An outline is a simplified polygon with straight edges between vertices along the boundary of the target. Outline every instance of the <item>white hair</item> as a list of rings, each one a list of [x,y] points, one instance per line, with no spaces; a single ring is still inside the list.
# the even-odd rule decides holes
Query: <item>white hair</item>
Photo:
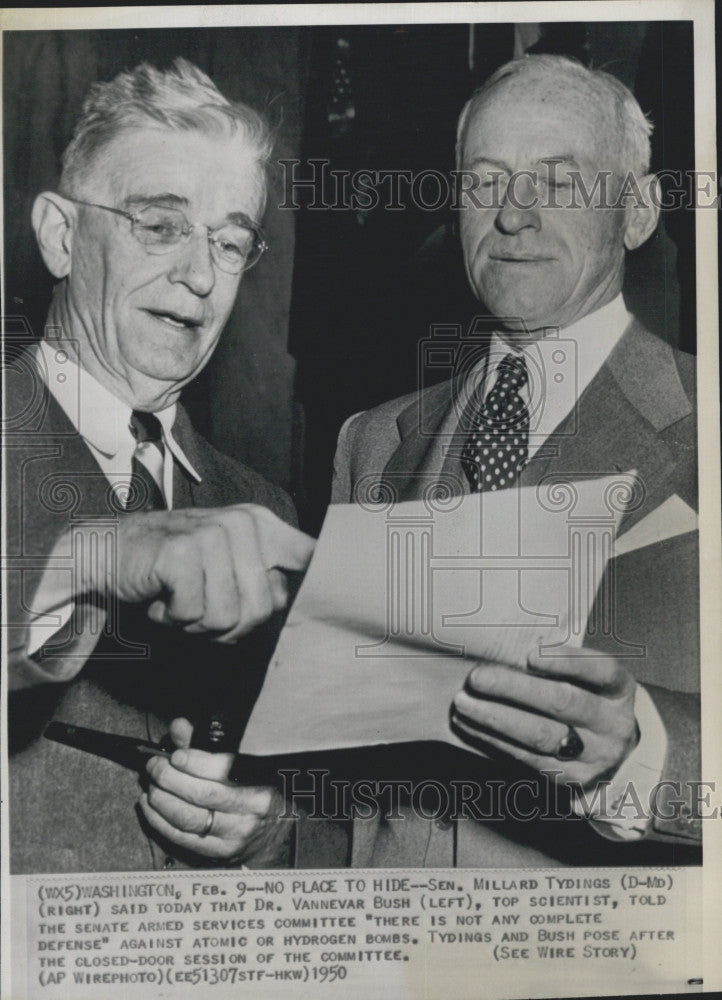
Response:
[[[527,56],[510,61],[501,67],[474,93],[461,112],[457,128],[457,160],[460,161],[467,126],[472,108],[480,104],[497,85],[507,80],[527,78],[530,83],[553,80],[557,83],[567,83],[576,91],[582,89],[599,104],[617,140],[618,167],[624,173],[630,172],[637,176],[648,174],[651,155],[650,137],[653,128],[631,91],[614,76],[604,71],[589,69],[570,57],[547,54]]]
[[[153,127],[184,131],[200,131],[207,134],[230,137],[237,133],[242,135],[263,171],[270,159],[273,141],[270,129],[261,115],[244,103],[228,101],[204,72],[184,58],[177,58],[169,70],[160,70],[145,62],[131,70],[122,72],[110,81],[94,83],[86,96],[70,142],[62,155],[61,191],[70,195],[79,193],[78,188],[92,168],[100,151],[123,130],[141,127]]]

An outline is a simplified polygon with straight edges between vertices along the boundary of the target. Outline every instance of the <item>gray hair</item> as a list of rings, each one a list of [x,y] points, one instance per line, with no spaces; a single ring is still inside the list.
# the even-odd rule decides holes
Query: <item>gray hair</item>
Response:
[[[578,89],[582,88],[601,104],[618,141],[619,167],[624,173],[631,172],[638,177],[648,173],[651,155],[650,138],[653,126],[645,116],[632,92],[614,76],[601,70],[589,69],[573,58],[557,55],[541,54],[527,56],[510,61],[501,67],[474,93],[461,112],[457,128],[457,162],[460,158],[471,109],[483,100],[490,91],[501,82],[517,78],[528,77],[532,81],[552,78],[556,81],[565,82]]]
[[[263,117],[250,107],[240,102],[230,102],[220,92],[208,76],[192,63],[182,58],[177,58],[169,70],[160,70],[145,62],[131,70],[122,72],[110,81],[93,83],[83,103],[81,113],[70,142],[62,155],[61,191],[70,194],[78,194],[78,187],[88,175],[100,151],[123,130],[140,127],[153,127],[184,131],[200,131],[210,135],[229,136],[240,133],[254,152],[260,169],[264,170],[270,159],[274,139]]]

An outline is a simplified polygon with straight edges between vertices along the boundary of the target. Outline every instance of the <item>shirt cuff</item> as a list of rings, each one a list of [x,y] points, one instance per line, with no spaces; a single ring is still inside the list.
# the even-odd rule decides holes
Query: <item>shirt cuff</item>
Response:
[[[105,621],[105,613],[98,606],[74,599],[73,576],[75,569],[71,539],[64,534],[57,541],[49,557],[27,612],[27,620],[23,636],[22,648],[16,651],[24,667],[26,679],[33,683],[60,682],[70,680],[80,671],[99,640]]]
[[[60,628],[44,635],[41,643],[37,649],[27,639],[23,648],[11,650],[9,662],[12,670],[11,685],[13,689],[49,683],[64,683],[74,679],[83,668],[95,649],[102,633],[106,617],[105,612],[95,607],[88,607],[81,604],[75,608],[68,621]]]
[[[44,644],[48,642],[67,625],[74,611],[74,602],[70,602],[45,614],[39,614],[32,618],[28,625],[27,656],[34,656]]]
[[[646,835],[653,819],[650,806],[653,791],[660,781],[666,758],[668,741],[664,725],[651,697],[644,687],[637,685],[635,693],[635,715],[640,734],[639,743],[621,765],[611,780],[599,785],[587,795],[583,792],[575,794],[573,808],[576,815],[586,817],[594,830],[606,839],[630,842],[640,840]]]

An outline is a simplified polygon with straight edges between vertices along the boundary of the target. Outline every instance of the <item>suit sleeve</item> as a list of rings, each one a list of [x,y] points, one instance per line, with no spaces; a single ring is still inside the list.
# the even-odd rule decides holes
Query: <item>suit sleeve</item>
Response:
[[[43,684],[69,682],[79,673],[96,646],[105,626],[106,612],[100,605],[88,598],[78,598],[71,593],[71,581],[75,565],[72,536],[65,532],[50,550],[39,557],[27,559],[28,566],[18,565],[7,573],[8,612],[10,623],[7,628],[8,644],[8,686],[11,691]]]
[[[105,620],[104,613],[87,605],[77,605],[70,608],[70,615],[65,620],[64,607],[43,617],[58,617],[59,627],[30,622],[22,629],[14,629],[15,635],[8,649],[8,686],[11,691],[43,684],[68,682],[78,674],[95,648]],[[34,636],[34,629],[44,629],[43,637],[38,639]]]
[[[334,461],[333,476],[331,494],[331,503],[353,503],[353,483],[351,463],[351,456],[357,428],[356,424],[360,414],[355,414],[348,418],[344,423],[339,433]]]
[[[41,487],[34,477],[33,462],[24,460],[24,452],[18,448],[17,456],[9,456],[6,468],[8,487],[8,521],[6,537],[7,568],[5,574],[6,598],[6,629],[8,660],[8,687],[11,691],[48,683],[67,682],[77,675],[97,644],[105,623],[105,613],[99,605],[73,599],[71,584],[75,561],[67,519],[45,511],[39,499]]]

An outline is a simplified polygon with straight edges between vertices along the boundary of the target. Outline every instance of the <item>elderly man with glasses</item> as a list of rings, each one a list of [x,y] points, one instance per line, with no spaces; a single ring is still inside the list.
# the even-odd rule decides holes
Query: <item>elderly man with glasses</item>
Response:
[[[238,689],[250,704],[273,636],[260,627],[287,603],[284,570],[303,570],[311,554],[312,541],[292,527],[295,516],[289,498],[251,470],[218,453],[194,431],[177,398],[208,362],[230,315],[243,273],[257,262],[266,247],[260,225],[266,196],[265,170],[272,146],[266,123],[250,108],[227,101],[208,78],[191,64],[179,59],[166,73],[143,64],[91,89],[64,158],[59,190],[38,195],[31,217],[42,258],[56,281],[43,341],[17,356],[6,353],[9,610],[12,870],[18,872],[142,869],[209,857],[227,863],[283,864],[283,831],[265,819],[274,800],[269,790],[234,786],[225,781],[230,757],[191,748],[191,724],[214,669],[239,674]],[[43,727],[51,720],[152,742],[170,731],[169,754],[151,758],[142,795],[135,774],[106,759],[42,738]]]

